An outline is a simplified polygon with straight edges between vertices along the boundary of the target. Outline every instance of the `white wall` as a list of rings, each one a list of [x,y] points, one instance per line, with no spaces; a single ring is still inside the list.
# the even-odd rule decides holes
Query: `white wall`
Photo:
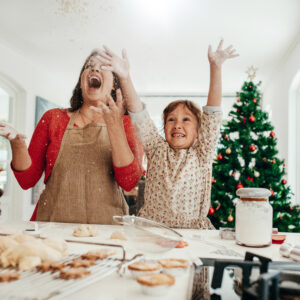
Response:
[[[296,190],[297,172],[299,177],[300,170],[297,171],[296,164],[297,153],[296,142],[299,135],[296,131],[296,109],[297,91],[300,86],[300,37],[299,35],[298,43],[291,49],[289,54],[285,60],[278,66],[278,70],[275,72],[273,77],[266,86],[264,92],[264,106],[270,105],[272,110],[272,123],[275,127],[275,132],[278,139],[278,144],[279,156],[286,160],[288,175],[288,184],[292,185],[291,186],[294,193]]]
[[[13,114],[12,123],[17,129],[28,137],[27,142],[28,144],[34,129],[35,111],[35,97],[40,96],[48,100],[56,103],[62,106],[66,106],[71,95],[72,90],[75,85],[77,77],[73,78],[61,72],[55,72],[36,65],[32,62],[28,60],[21,54],[0,42],[0,86],[13,97]],[[19,186],[11,172],[12,192],[9,197],[10,217],[29,219],[34,207],[30,204],[31,200],[31,190],[23,191]],[[21,203],[24,204],[23,208]]]

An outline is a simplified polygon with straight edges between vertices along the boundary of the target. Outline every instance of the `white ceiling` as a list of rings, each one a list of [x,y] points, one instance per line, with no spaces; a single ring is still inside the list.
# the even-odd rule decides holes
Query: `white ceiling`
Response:
[[[257,78],[265,84],[272,79],[272,75],[285,62],[289,54],[300,40],[300,0],[294,0],[134,0],[0,0],[0,42],[6,45],[49,70],[54,70],[59,74],[67,74],[68,80],[76,83],[82,63],[91,50],[105,44],[120,53],[121,48],[126,48],[130,59],[132,74],[137,90],[142,93],[178,93],[182,94],[205,93],[208,88],[209,71],[206,52],[209,43],[216,47],[220,37],[224,37],[226,45],[232,43],[241,55],[235,60],[226,62],[223,74],[223,90],[228,93],[238,90],[246,78],[245,70],[252,64],[259,68]]]

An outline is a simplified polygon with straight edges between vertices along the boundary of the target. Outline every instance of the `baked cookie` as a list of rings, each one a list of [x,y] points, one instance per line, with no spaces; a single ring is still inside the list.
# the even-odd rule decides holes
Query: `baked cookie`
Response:
[[[112,256],[116,254],[117,253],[112,250],[103,248],[105,249],[101,249],[91,250],[89,251],[85,254],[81,255],[82,260],[83,259],[92,260],[101,260],[106,258],[110,256]]]
[[[174,284],[175,282],[175,280],[173,276],[168,274],[160,273],[156,274],[147,274],[139,276],[136,279],[140,284],[148,286],[156,286],[165,285],[170,286]]]
[[[0,274],[0,282],[8,282],[16,280],[18,280],[20,276],[20,274],[16,272],[5,272]]]
[[[36,267],[37,271],[44,272],[52,271],[51,272],[53,273],[57,271],[59,271],[63,269],[66,265],[65,265],[61,263],[56,262],[48,263],[50,262],[46,262],[41,264],[37,266]]]
[[[81,278],[87,275],[91,274],[91,272],[83,268],[70,268],[72,269],[61,270],[59,276],[59,278],[65,279],[67,280],[72,279],[76,279]]]
[[[162,269],[162,265],[156,262],[146,262],[140,261],[129,265],[128,268],[129,270],[140,271],[157,271]]]
[[[67,266],[69,266],[75,268],[79,268],[84,267],[82,268],[87,268],[91,266],[96,264],[95,261],[91,260],[83,259],[73,259],[72,261],[67,264]]]
[[[158,261],[165,269],[178,268],[183,268],[185,269],[189,267],[190,263],[189,261],[184,259],[179,259],[172,258],[168,259],[162,259]]]

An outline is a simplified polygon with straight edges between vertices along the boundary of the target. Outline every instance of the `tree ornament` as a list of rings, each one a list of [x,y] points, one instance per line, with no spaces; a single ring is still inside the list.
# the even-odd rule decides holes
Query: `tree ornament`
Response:
[[[211,206],[209,209],[208,214],[210,215],[214,215],[215,211],[215,209]]]
[[[224,139],[228,139],[228,135],[226,135],[225,134]]]
[[[240,102],[241,101],[239,97],[237,100],[237,102]]]
[[[222,154],[218,154],[217,158],[218,160],[222,160],[223,158]]]
[[[234,219],[232,215],[229,215],[227,219],[229,223],[230,222],[233,222]]]
[[[236,187],[236,189],[244,188],[243,184],[239,183]]]
[[[252,114],[249,118],[250,123],[251,122],[255,122],[256,120],[254,116]]]
[[[266,162],[267,162],[267,158],[263,158],[263,161]]]
[[[226,152],[226,154],[230,155],[232,152],[230,148],[227,148],[225,152]]]
[[[275,132],[271,131],[270,133],[270,137],[274,138],[275,136]]]
[[[211,182],[214,183],[215,183],[215,181],[214,177],[212,177]]]
[[[254,97],[252,101],[255,103],[257,103],[257,99],[255,98]]]
[[[277,162],[274,160],[270,161],[274,164]]]
[[[282,184],[286,184],[288,182],[284,179],[282,179]]]
[[[247,179],[249,181],[253,182],[254,178],[253,180],[253,177],[248,176]]]
[[[244,116],[243,118],[243,122],[245,125],[246,121],[246,118]]]
[[[274,190],[273,192],[272,188],[270,188],[271,196],[275,195],[274,194]]]
[[[236,111],[239,113],[240,113],[241,109],[240,111],[240,107],[239,109],[238,107]]]
[[[256,146],[253,144],[248,148],[252,151],[255,151],[256,150]]]
[[[216,206],[216,210],[219,210],[221,206],[221,203],[219,201],[217,208]]]
[[[284,162],[283,167],[286,167],[286,164]]]
[[[248,86],[249,89],[252,89],[252,85],[250,83]]]
[[[255,177],[259,177],[260,175],[261,174],[257,171],[254,171],[254,175]]]
[[[283,215],[280,214],[279,219],[282,220],[283,220]]]
[[[291,206],[288,208],[292,211],[293,210],[293,206]]]
[[[235,175],[235,173],[233,171],[231,175],[233,178]]]

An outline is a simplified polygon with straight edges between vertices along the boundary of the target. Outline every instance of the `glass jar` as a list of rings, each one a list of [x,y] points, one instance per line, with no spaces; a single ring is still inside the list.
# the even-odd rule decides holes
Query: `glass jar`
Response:
[[[235,227],[236,233],[236,243],[240,245],[251,247],[263,247],[271,245],[272,241],[273,213],[272,207],[269,203],[268,199],[271,193],[268,189],[260,188],[242,188],[237,190],[236,194],[240,197],[236,205],[236,223]]]

